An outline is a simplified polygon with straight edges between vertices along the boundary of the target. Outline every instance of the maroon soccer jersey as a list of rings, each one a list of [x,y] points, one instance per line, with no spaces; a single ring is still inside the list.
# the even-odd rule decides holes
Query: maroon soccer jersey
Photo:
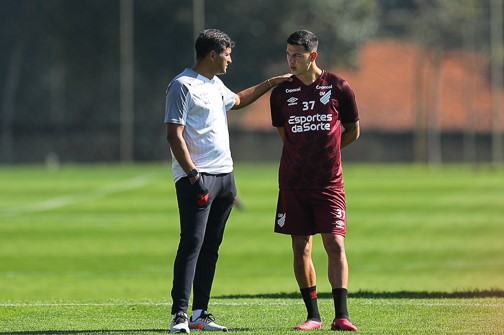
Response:
[[[285,127],[285,137],[279,171],[279,188],[284,189],[323,189],[343,186],[340,145],[342,129],[341,124],[358,122],[358,111],[353,91],[345,80],[324,70],[320,77],[310,85],[306,85],[294,76],[292,82],[285,82],[277,86],[271,93],[270,102],[272,121],[273,127]]]

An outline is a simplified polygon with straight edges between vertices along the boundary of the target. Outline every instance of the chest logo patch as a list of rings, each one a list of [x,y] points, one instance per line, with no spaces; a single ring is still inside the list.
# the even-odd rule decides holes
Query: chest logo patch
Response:
[[[297,104],[298,98],[294,97],[292,97],[288,99],[287,102],[288,102],[288,106],[298,105]]]

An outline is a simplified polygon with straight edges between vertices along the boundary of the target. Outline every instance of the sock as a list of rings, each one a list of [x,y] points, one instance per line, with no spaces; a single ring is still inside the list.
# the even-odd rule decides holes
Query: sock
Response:
[[[196,319],[200,317],[203,311],[202,309],[197,309],[192,311],[191,321],[195,321]]]
[[[332,290],[332,293],[334,301],[335,313],[336,318],[344,318],[349,319],[349,315],[347,307],[347,289],[343,288],[336,288]]]
[[[314,287],[304,288],[300,289],[302,296],[304,302],[308,313],[307,320],[319,321],[320,323],[321,319],[320,314],[318,309],[317,298],[316,286],[312,286]]]

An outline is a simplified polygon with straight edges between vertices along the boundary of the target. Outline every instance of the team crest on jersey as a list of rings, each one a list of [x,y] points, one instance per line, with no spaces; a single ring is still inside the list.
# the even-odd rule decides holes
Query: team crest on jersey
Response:
[[[297,104],[298,98],[294,97],[292,97],[288,99],[287,102],[288,102],[288,106],[298,105]]]
[[[332,91],[330,90],[328,91],[324,94],[321,96],[320,101],[322,103],[325,105],[329,102],[331,97],[331,93]]]
[[[277,216],[278,220],[277,218],[277,224],[281,227],[283,227],[285,225],[286,213],[278,213]]]

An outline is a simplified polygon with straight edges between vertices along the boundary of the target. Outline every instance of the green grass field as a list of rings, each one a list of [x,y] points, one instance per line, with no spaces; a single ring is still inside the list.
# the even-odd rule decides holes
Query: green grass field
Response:
[[[170,166],[166,164],[132,165],[65,165],[58,169],[35,166],[0,167],[0,334],[163,334],[169,330],[170,295],[172,267],[179,234],[177,208]],[[431,168],[417,165],[368,165],[346,164],[345,169],[349,225],[346,243],[350,267],[349,308],[353,321],[363,334],[504,334],[504,169],[451,165]],[[237,164],[235,172],[242,208],[234,210],[229,221],[220,255],[210,311],[235,334],[292,334],[291,327],[304,320],[305,313],[292,272],[290,238],[272,233],[277,193],[276,164],[262,165]],[[314,248],[314,261],[317,269],[320,306],[326,329],[316,333],[328,331],[333,315],[326,269],[326,257],[318,236]]]

